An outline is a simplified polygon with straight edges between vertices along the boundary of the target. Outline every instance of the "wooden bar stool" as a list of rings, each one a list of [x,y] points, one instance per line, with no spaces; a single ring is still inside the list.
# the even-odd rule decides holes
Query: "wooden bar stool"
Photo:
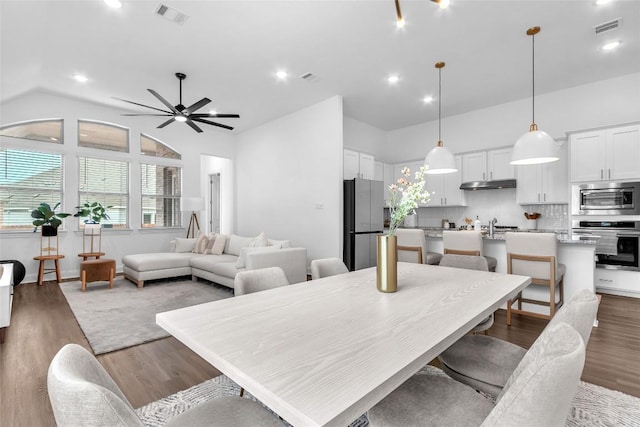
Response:
[[[44,275],[46,274],[56,272],[56,279],[57,283],[61,283],[61,275],[59,267],[59,260],[65,257],[62,255],[42,255],[32,258],[35,260],[39,261],[38,284],[40,286],[44,285],[43,284]],[[45,261],[54,261],[54,268],[46,268]]]
[[[451,254],[475,256],[484,256],[487,260],[489,271],[495,272],[497,264],[497,259],[493,257],[485,256],[483,248],[483,241],[481,231],[477,230],[461,231],[452,231],[444,230],[443,234],[444,254]]]
[[[113,281],[115,274],[116,267],[115,260],[111,259],[96,259],[92,260],[81,261],[80,273],[82,284],[82,291],[85,292],[87,282],[102,281],[109,281],[109,289],[113,288]]]
[[[427,251],[427,244],[424,230],[420,229],[397,229],[395,233],[397,237],[397,243],[398,261],[409,262],[424,264],[437,265],[442,257],[442,254]]]

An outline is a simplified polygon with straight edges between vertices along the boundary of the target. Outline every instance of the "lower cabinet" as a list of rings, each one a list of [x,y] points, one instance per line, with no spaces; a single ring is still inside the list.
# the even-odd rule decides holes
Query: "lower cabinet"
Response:
[[[636,271],[616,270],[597,268],[595,270],[595,283],[596,291],[618,295],[640,298],[640,272]]]

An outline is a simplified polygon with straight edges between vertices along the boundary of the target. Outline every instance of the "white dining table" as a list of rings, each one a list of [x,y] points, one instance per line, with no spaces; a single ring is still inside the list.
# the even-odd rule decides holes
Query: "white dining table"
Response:
[[[294,426],[345,426],[364,413],[530,283],[530,277],[407,263],[398,263],[398,292],[384,294],[376,289],[376,267],[157,314],[155,322]]]

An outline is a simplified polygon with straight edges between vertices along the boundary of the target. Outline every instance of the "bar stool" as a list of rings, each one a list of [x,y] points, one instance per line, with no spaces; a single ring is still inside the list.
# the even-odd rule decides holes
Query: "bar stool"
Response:
[[[59,265],[59,260],[64,258],[64,255],[55,255],[46,255],[36,256],[32,259],[39,261],[38,284],[40,286],[44,285],[43,284],[44,275],[46,274],[55,272],[57,284],[61,282],[61,275]],[[47,268],[45,264],[46,261],[54,261],[54,268]]]
[[[513,300],[509,300],[507,304],[507,325],[511,325],[511,317],[512,313],[520,314],[543,319],[551,319],[563,303],[563,280],[566,269],[565,265],[557,263],[557,239],[554,233],[519,233],[509,232],[505,234],[507,257],[507,273],[528,276],[532,278],[531,284],[517,295]],[[531,304],[540,305],[549,307],[549,315],[521,309],[523,302]],[[546,287],[549,294],[548,302],[532,298],[537,288]],[[512,305],[517,302],[519,307],[513,310]],[[522,296],[527,293],[530,298]]]
[[[442,254],[434,252],[428,252],[424,230],[420,229],[396,229],[395,234],[397,237],[397,245],[398,261],[435,265],[439,264]]]
[[[497,264],[497,259],[493,257],[484,256],[483,243],[481,231],[477,230],[460,231],[444,230],[443,234],[444,254],[453,254],[462,255],[481,256],[486,257],[489,271],[495,272]]]

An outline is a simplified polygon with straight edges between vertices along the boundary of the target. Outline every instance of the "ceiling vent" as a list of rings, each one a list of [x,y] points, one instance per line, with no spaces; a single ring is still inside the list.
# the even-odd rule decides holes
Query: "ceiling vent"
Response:
[[[310,72],[308,72],[301,75],[300,78],[310,83],[318,81],[320,78],[312,73]]]
[[[189,17],[189,16],[182,12],[172,7],[168,6],[164,4],[159,4],[155,10],[155,14],[164,18],[181,26]]]
[[[622,24],[622,18],[618,18],[598,25],[594,27],[595,33],[597,35],[599,35],[609,31],[615,30],[620,28]]]

